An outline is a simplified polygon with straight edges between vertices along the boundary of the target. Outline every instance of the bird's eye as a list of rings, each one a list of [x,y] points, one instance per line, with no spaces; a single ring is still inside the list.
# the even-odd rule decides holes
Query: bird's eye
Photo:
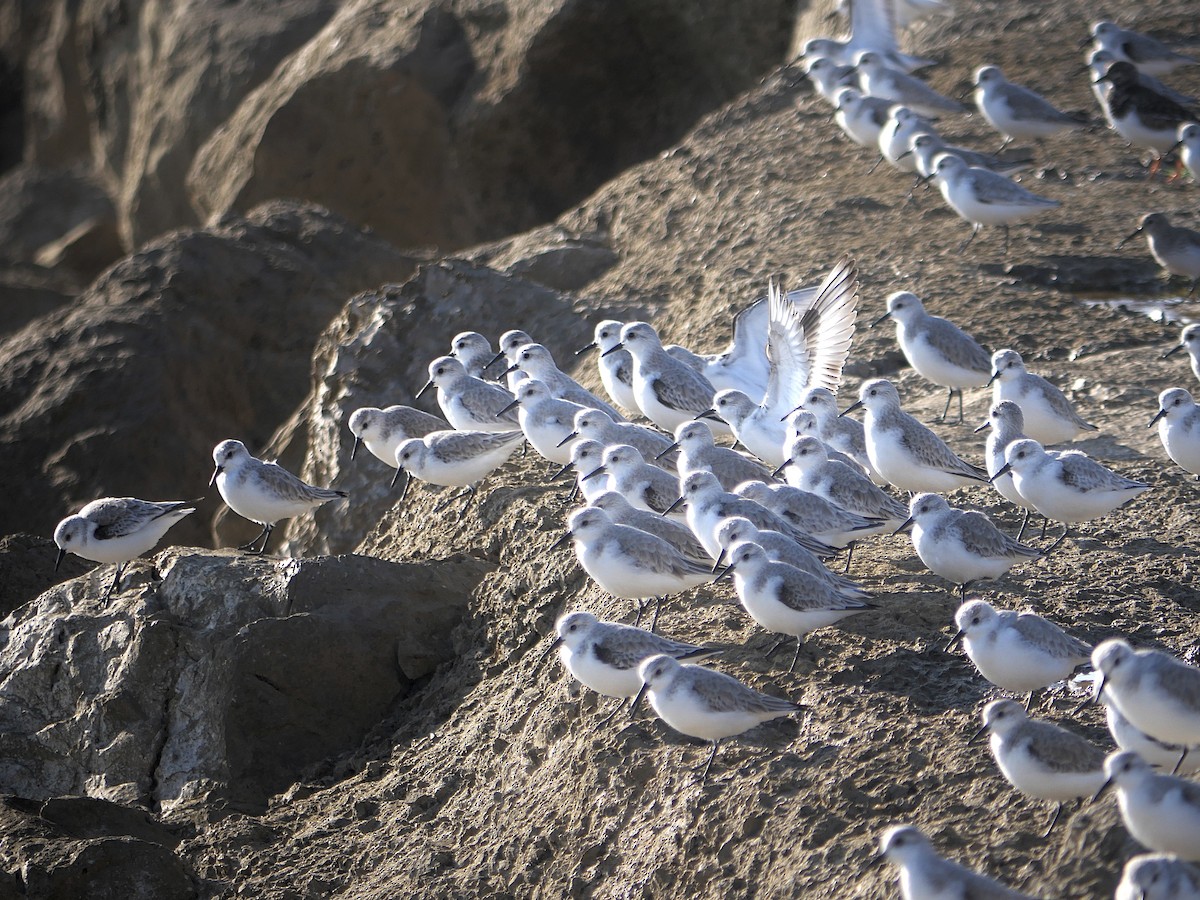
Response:
[[[436,374],[444,374],[444,367],[440,367],[436,370]]]

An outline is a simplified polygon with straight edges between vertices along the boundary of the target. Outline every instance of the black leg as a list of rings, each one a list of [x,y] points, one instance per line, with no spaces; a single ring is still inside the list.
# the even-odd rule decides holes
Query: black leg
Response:
[[[849,572],[851,564],[855,542],[852,541],[847,547],[847,553],[846,560],[843,571],[843,575]]]
[[[118,591],[120,582],[127,563],[122,563],[117,565],[113,578],[102,598],[106,602],[110,599],[113,594]]]
[[[1035,692],[1031,690],[1028,694],[1026,699],[1025,708],[1027,715],[1031,710],[1032,700]]]
[[[881,154],[868,170],[866,174],[871,175],[879,165],[879,164],[883,162],[884,158]]]
[[[269,534],[270,526],[264,525],[262,532],[247,543],[236,548],[241,551],[257,552],[252,549],[264,535]]]
[[[605,725],[619,713],[626,708],[626,704],[619,699],[613,710],[596,724],[593,728],[597,730]],[[630,704],[632,706],[632,700]]]
[[[1062,811],[1063,803],[1059,802],[1056,806],[1047,828],[1043,835],[1043,838],[1048,837],[1051,833],[1056,825]]]
[[[978,226],[973,226],[970,236],[963,242],[959,246],[957,252],[961,253],[963,251],[973,242],[979,230]]]
[[[800,636],[796,636],[796,649],[789,670],[789,674],[793,674],[803,645],[803,638]]]
[[[954,388],[949,388],[945,406],[939,420],[945,422],[946,417],[955,393]]]
[[[764,657],[768,659],[787,641],[789,637],[785,636],[784,637],[775,642],[767,652]]]
[[[633,623],[633,627],[637,627],[639,625],[643,612],[645,604],[643,600],[637,600],[637,612]]]
[[[460,516],[464,514],[475,498],[476,494],[476,489],[474,485],[472,485],[465,488],[466,500],[458,512]]]
[[[661,607],[665,597],[660,596],[654,598],[654,611],[651,623],[650,630],[652,633],[656,632],[657,623]]]
[[[701,778],[701,784],[705,783],[709,773],[712,764],[716,756],[719,745],[719,740],[714,740],[712,743],[712,747],[706,763],[703,768],[703,772]]]
[[[261,544],[256,552],[259,555],[265,554],[264,553],[274,527],[273,524],[269,524],[265,528]]]
[[[1016,539],[1019,543],[1021,539],[1030,519],[1031,512],[1027,507],[1024,513],[1024,517]]]
[[[958,423],[960,425],[964,424],[965,420],[964,409],[963,391],[960,387],[957,391],[959,402],[959,411],[960,413]]]
[[[1002,255],[1007,256],[1009,249],[1009,225],[1002,225],[1004,238]]]
[[[1044,540],[1046,536],[1049,521],[1048,517],[1043,516],[1043,525],[1040,539]]]
[[[1176,775],[1183,764],[1189,753],[1191,747],[1185,746],[1180,756],[1171,773],[1172,775]]]

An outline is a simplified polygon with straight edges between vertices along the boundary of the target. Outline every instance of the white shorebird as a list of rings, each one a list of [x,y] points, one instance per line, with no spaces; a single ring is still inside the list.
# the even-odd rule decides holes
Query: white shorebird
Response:
[[[803,533],[833,547],[844,548],[856,540],[880,533],[887,527],[880,519],[861,515],[848,511],[818,495],[789,485],[768,485],[762,482],[744,482],[734,493],[739,496],[755,501],[774,513]]]
[[[577,356],[594,349],[598,350],[597,365],[602,384],[613,402],[630,413],[637,414],[639,410],[633,390],[632,377],[632,360],[627,350],[617,347],[621,339],[621,330],[624,323],[614,320],[605,320],[595,325],[593,341],[578,351]]]
[[[1069,130],[1080,128],[1084,123],[1056,108],[1040,95],[1029,89],[1008,81],[998,67],[989,65],[976,69],[974,100],[982,115],[1004,139],[1000,150],[1013,140],[1039,140]]]
[[[786,427],[783,449],[782,476],[787,483],[799,486],[799,471],[788,465],[791,449],[799,437],[812,437],[819,441],[828,458],[848,466],[858,472],[866,474],[867,469],[865,465],[829,445],[821,437],[821,429],[816,416],[802,407],[790,413],[785,421]],[[840,420],[851,422],[861,428],[861,423],[854,420]],[[865,460],[865,443],[863,449]]]
[[[872,51],[889,65],[906,72],[934,65],[934,61],[913,56],[900,51],[896,32],[915,18],[940,9],[944,4],[927,0],[908,0],[903,5],[903,24],[898,4],[893,0],[857,0],[849,5],[850,33],[841,39],[822,37],[808,39],[803,48],[803,56],[824,56],[842,63],[853,63],[865,51]]]
[[[680,450],[677,467],[681,477],[694,471],[709,470],[716,476],[725,490],[731,491],[745,481],[766,481],[771,479],[770,470],[758,462],[734,450],[715,444],[712,434],[704,423],[694,420],[680,425],[676,431],[674,446]]]
[[[998,471],[999,476],[1011,470],[1015,489],[1035,510],[1048,518],[1064,524],[1064,532],[1056,544],[1065,539],[1071,525],[1103,516],[1149,489],[1149,485],[1118,475],[1079,451],[1047,452],[1038,442],[1027,439],[1015,442],[1007,448],[1005,466]]]
[[[1170,274],[1190,278],[1189,294],[1194,294],[1200,278],[1200,232],[1183,227],[1171,225],[1167,216],[1162,213],[1151,213],[1143,216],[1137,228],[1116,245],[1118,250],[1134,236],[1145,233],[1152,257]]]
[[[1159,410],[1150,421],[1148,427],[1153,427],[1157,422],[1160,439],[1169,457],[1187,471],[1195,475],[1200,475],[1200,409],[1196,405],[1191,394],[1183,388],[1175,388],[1162,391],[1159,396]]]
[[[959,423],[963,423],[963,388],[985,386],[991,374],[991,358],[987,351],[972,337],[949,320],[927,313],[919,297],[909,291],[898,291],[887,297],[887,311],[872,323],[872,328],[890,317],[896,322],[898,343],[909,364],[925,379],[948,389],[947,401],[941,417],[944,422],[954,395],[958,393],[960,413]]]
[[[464,366],[469,374],[482,379],[484,370],[493,360],[497,359],[495,352],[487,338],[478,332],[468,331],[458,333],[452,340],[449,355],[459,360]],[[416,438],[422,435],[409,435]]]
[[[1111,753],[1105,760],[1106,781],[1097,793],[1096,798],[1111,786],[1116,788],[1120,811],[1126,828],[1132,837],[1150,850],[1172,854],[1188,861],[1200,861],[1200,785],[1178,777],[1155,773],[1150,764],[1132,752],[1122,750]]]
[[[1180,125],[1177,133],[1178,139],[1177,143],[1173,149],[1178,151],[1180,161],[1194,179],[1200,180],[1200,124],[1191,122]]]
[[[569,538],[573,540],[576,556],[587,574],[605,591],[619,598],[639,601],[639,620],[645,600],[656,599],[655,623],[662,598],[697,586],[711,580],[711,567],[684,556],[669,543],[654,535],[629,526],[616,524],[605,510],[593,507],[584,507],[573,512],[568,519],[568,530],[555,546]]]
[[[934,158],[935,178],[946,202],[959,216],[972,225],[972,233],[958,248],[959,253],[969,246],[983,225],[997,225],[1002,227],[1004,235],[1004,254],[1008,249],[1010,225],[1060,206],[1060,201],[1033,193],[1003,175],[984,168],[970,166],[960,157],[952,153],[944,153]]]
[[[1076,411],[1063,392],[1044,378],[1028,371],[1020,355],[1012,349],[1001,349],[992,354],[992,373],[988,384],[995,384],[993,402],[998,404],[1006,400],[1013,401],[1022,411],[1024,422],[1023,427],[1028,437],[1044,445],[1049,445],[1071,440],[1082,431],[1098,431],[1097,427],[1084,420]]]
[[[659,467],[647,462],[634,447],[627,445],[614,445],[606,448],[600,468],[593,471],[589,478],[608,474],[608,488],[622,494],[634,507],[665,516],[679,498],[678,481],[675,477]]]
[[[1120,711],[1107,691],[1102,691],[1100,697],[1105,707],[1106,722],[1109,732],[1118,748],[1134,752],[1157,769],[1182,776],[1193,775],[1200,770],[1200,753],[1187,753],[1186,747],[1157,740],[1132,724]],[[1075,681],[1083,681],[1085,676],[1079,676]],[[1092,681],[1097,676],[1092,672]]]
[[[834,104],[837,93],[844,88],[854,88],[857,84],[857,71],[854,66],[838,62],[833,58],[815,54],[804,57],[802,65],[811,83],[818,94],[829,103]]]
[[[699,661],[720,653],[720,649],[703,647],[672,639],[636,627],[600,619],[588,612],[574,611],[561,615],[556,622],[556,635],[545,655],[557,649],[562,664],[577,680],[595,692],[608,697],[631,699],[637,695],[642,685],[639,669],[642,662],[651,657],[664,654],[680,661]]]
[[[898,825],[887,828],[880,840],[881,856],[900,870],[900,892],[903,900],[988,900],[1033,900],[1027,896],[1009,888],[992,879],[974,872],[959,864],[939,856],[925,835],[914,826]]]
[[[962,460],[933,432],[901,409],[899,393],[888,380],[876,379],[863,384],[857,401],[844,412],[843,416],[859,407],[866,408],[865,431],[867,453],[874,470],[895,487],[911,492],[929,491],[948,492],[975,482],[987,483],[987,475],[977,467]]]
[[[263,526],[261,535],[239,548],[262,554],[277,521],[298,516],[334,499],[348,497],[347,492],[316,487],[306,483],[274,462],[265,462],[252,456],[240,440],[224,440],[215,447],[213,453],[215,469],[209,485],[215,484],[227,505],[237,514]],[[263,544],[256,550],[252,549],[260,537]]]
[[[655,330],[644,321],[625,324],[621,333],[621,341],[606,353],[610,354],[622,348],[628,350],[633,361],[633,390],[640,412],[661,428],[672,433],[682,423],[696,418],[711,408],[716,389],[707,378],[688,365],[676,359],[665,351]],[[728,431],[719,423],[713,423],[711,427],[720,429],[721,433]]]
[[[881,521],[881,530],[895,530],[908,518],[908,507],[881,489],[858,467],[830,459],[825,445],[811,434],[796,437],[787,449],[787,458],[780,469],[789,468],[798,473],[797,479],[788,482],[801,489],[817,495],[845,510]]]
[[[1198,64],[1196,59],[1172,50],[1159,40],[1141,33],[1121,28],[1110,21],[1100,21],[1093,24],[1091,33],[1094,45],[1111,53],[1118,59],[1131,64],[1141,71],[1155,76],[1167,74],[1182,66]]]
[[[754,621],[767,630],[796,638],[796,650],[788,671],[793,673],[806,635],[812,631],[832,625],[849,616],[877,608],[856,593],[850,595],[844,594],[828,581],[782,562],[773,561],[764,548],[754,542],[744,541],[732,546],[729,551],[729,563],[719,578],[732,572],[739,602]],[[786,636],[767,652],[768,657],[785,641]]]
[[[517,348],[510,369],[523,372],[527,377],[538,379],[548,386],[553,396],[587,407],[598,409],[606,413],[616,422],[625,419],[616,409],[588,390],[558,368],[549,350],[540,344],[530,343]]]
[[[828,389],[813,388],[806,393],[802,400],[801,406],[816,417],[821,439],[831,448],[846,455],[860,465],[878,485],[887,482],[874,468],[870,461],[866,446],[865,428],[858,420],[840,415],[835,394]]]
[[[1004,157],[972,150],[961,146],[948,144],[938,135],[926,132],[917,132],[910,137],[910,149],[915,161],[916,171],[920,178],[914,188],[922,183],[933,179],[936,173],[935,161],[940,154],[947,153],[960,157],[969,166],[985,168],[1000,174],[1009,175],[1031,168],[1033,161],[1032,157],[1026,154],[1018,155],[1012,151]]]
[[[54,533],[54,541],[59,549],[54,568],[57,572],[66,553],[70,552],[90,561],[116,565],[113,578],[103,597],[106,601],[119,587],[127,563],[154,548],[172,525],[195,511],[194,501],[176,501],[156,502],[127,497],[123,498],[102,498],[88,503],[78,512],[59,521]]]
[[[988,420],[975,429],[976,433],[990,427],[985,447],[985,467],[991,479],[992,486],[1007,500],[1024,510],[1024,517],[1016,539],[1020,541],[1027,526],[1033,507],[1031,503],[1021,496],[1014,486],[1011,473],[997,474],[1006,464],[1005,452],[1011,444],[1029,437],[1023,433],[1024,417],[1020,407],[1014,402],[1006,400],[995,404],[990,408]]]
[[[521,431],[499,432],[465,431],[440,431],[402,442],[396,449],[396,471],[392,484],[403,470],[409,476],[404,485],[399,502],[403,500],[414,478],[435,485],[463,488],[459,493],[444,500],[436,506],[439,510],[453,499],[467,497],[459,513],[466,509],[474,497],[478,483],[510,458],[526,439]]]
[[[674,443],[671,437],[655,429],[625,421],[615,422],[600,410],[588,408],[577,412],[573,421],[574,429],[559,442],[564,444],[577,438],[597,441],[606,448],[619,444],[632,446],[640,452],[645,459],[655,461],[656,465],[666,468],[675,468],[677,454],[673,453]]]
[[[521,430],[539,455],[553,463],[563,465],[569,462],[573,439],[569,437],[574,431],[575,416],[582,410],[591,408],[554,397],[547,385],[536,379],[526,378],[517,385],[515,399],[501,412],[505,413],[514,406],[519,407],[518,420]]]
[[[429,364],[429,379],[417,394],[418,398],[431,387],[436,386],[438,404],[450,425],[455,429],[463,431],[510,432],[518,429],[518,413],[512,409],[513,394],[498,385],[470,375],[462,361],[446,355],[435,360]]]
[[[1185,862],[1169,854],[1143,854],[1130,859],[1125,865],[1120,882],[1114,896],[1115,900],[1200,900],[1200,867]]]
[[[713,559],[692,532],[685,524],[646,509],[635,507],[620,492],[607,490],[589,501],[589,505],[606,511],[615,523],[630,526],[657,536],[673,546],[681,555],[706,565],[712,565]]]
[[[1126,719],[1137,728],[1158,741],[1179,745],[1184,748],[1176,765],[1177,770],[1194,747],[1200,747],[1200,669],[1176,659],[1168,653],[1151,649],[1135,650],[1122,639],[1109,639],[1097,646],[1092,653],[1093,666],[1099,674],[1092,697],[1093,701],[1104,691]]]
[[[644,685],[632,704],[635,708],[645,694],[656,714],[672,728],[686,735],[710,741],[712,746],[700,782],[706,780],[721,740],[740,734],[766,721],[799,712],[803,709],[801,705],[754,690],[731,676],[696,665],[682,663],[666,654],[644,660],[639,671]]]
[[[1187,107],[1147,86],[1142,80],[1138,68],[1127,62],[1119,60],[1110,65],[1105,73],[1096,80],[1112,84],[1105,99],[1109,121],[1113,128],[1128,143],[1136,147],[1150,150],[1155,158],[1148,172],[1152,176],[1157,172],[1165,155],[1175,148],[1180,127],[1196,118],[1195,114]]]
[[[395,466],[395,449],[403,440],[422,437],[431,432],[451,429],[449,423],[438,417],[405,405],[396,405],[385,408],[363,407],[355,410],[349,418],[348,426],[354,438],[350,459],[354,459],[361,442],[373,455],[391,467]]]
[[[1195,377],[1200,381],[1200,324],[1191,324],[1184,327],[1181,332],[1180,341],[1177,345],[1164,353],[1161,358],[1166,359],[1182,349],[1186,349],[1189,355],[1191,368]]]
[[[983,724],[971,740],[973,741],[986,732],[990,733],[989,745],[998,767],[1010,784],[1020,792],[1035,799],[1055,802],[1056,806],[1043,837],[1049,836],[1058,820],[1065,802],[1094,796],[1106,781],[1104,753],[1084,738],[1049,722],[1029,719],[1025,710],[1015,701],[1002,699],[987,703],[982,714]]]
[[[574,469],[576,489],[586,503],[591,504],[594,499],[608,491],[608,479],[604,477],[590,477],[601,467],[605,450],[604,446],[595,440],[581,439],[573,442],[570,461],[552,476],[552,481],[562,477],[570,470]]]
[[[994,580],[1000,578],[1019,562],[1031,560],[1040,556],[1040,551],[1019,543],[998,529],[985,514],[977,511],[964,511],[951,507],[943,496],[931,493],[919,493],[911,498],[909,518],[900,529],[912,523],[912,542],[918,556],[930,571],[957,586],[964,602],[967,586],[981,580]]]
[[[961,638],[967,655],[983,677],[1000,689],[1027,695],[1026,708],[1030,706],[1034,692],[1067,679],[1077,667],[1089,661],[1092,646],[1066,633],[1051,621],[1033,613],[996,609],[984,600],[973,600],[961,605],[955,615],[956,633],[948,646],[947,651]]]
[[[889,118],[889,110],[893,104],[889,100],[866,96],[854,87],[842,86],[837,88],[831,99],[835,107],[834,119],[843,132],[854,142],[873,151],[880,146],[879,139],[882,128]]]
[[[859,55],[857,63],[860,74],[860,84],[868,95],[891,100],[925,116],[936,117],[948,112],[964,112],[968,109],[960,102],[939,93],[918,78],[900,70],[890,67],[885,59],[878,53],[868,51]]]
[[[889,111],[889,116],[881,129],[878,140],[878,148],[883,159],[900,172],[911,173],[916,171],[916,160],[911,150],[911,143],[914,136],[923,133],[937,133],[932,123],[917,113],[902,105],[893,105]]]
[[[758,528],[783,533],[811,552],[823,558],[835,555],[838,549],[800,530],[789,521],[761,504],[742,496],[724,491],[716,477],[711,472],[699,471],[690,474],[680,481],[680,499],[671,507],[686,504],[686,522],[712,558],[717,559],[723,549],[715,536],[723,520],[736,516],[746,518]]]
[[[506,362],[506,376],[508,388],[515,394],[517,384],[527,378],[526,374],[521,370],[512,368],[518,348],[535,342],[529,334],[521,330],[514,329],[503,333],[498,342],[499,350],[485,366],[485,370],[489,369],[503,358]]]
[[[789,536],[777,531],[758,528],[746,518],[739,516],[732,516],[721,521],[716,530],[716,538],[721,550],[713,567],[714,573],[718,570],[734,545],[747,541],[762,547],[772,561],[784,563],[805,572],[834,586],[840,595],[864,600],[872,596],[849,578],[831,572],[815,554],[800,545]]]

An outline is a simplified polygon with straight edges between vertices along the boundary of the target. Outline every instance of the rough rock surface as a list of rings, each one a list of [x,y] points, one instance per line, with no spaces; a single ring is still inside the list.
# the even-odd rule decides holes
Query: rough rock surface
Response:
[[[350,513],[351,523],[314,519],[343,542],[368,529],[357,556],[414,563],[470,556],[489,568],[474,581],[448,657],[348,744],[241,803],[188,795],[155,819],[181,838],[174,851],[202,896],[309,897],[895,897],[895,873],[870,865],[880,829],[899,820],[921,825],[943,852],[1039,897],[1111,897],[1122,862],[1138,850],[1109,800],[1069,810],[1048,840],[1040,837],[1048,809],[1010,789],[984,748],[967,745],[983,702],[997,695],[959,654],[944,652],[956,600],[946,583],[925,571],[902,536],[878,538],[858,549],[852,573],[874,593],[879,609],[813,635],[794,675],[721,583],[669,601],[660,624],[667,634],[730,648],[711,664],[759,688],[804,702],[804,716],[767,725],[723,745],[707,784],[691,770],[706,750],[645,715],[602,722],[615,704],[573,684],[544,653],[556,614],[575,607],[627,620],[632,604],[603,596],[566,551],[547,551],[563,529],[564,489],[545,482],[546,465],[532,456],[506,464],[465,514],[435,513],[433,492],[415,489],[402,507],[381,493]],[[1032,608],[1093,643],[1118,632],[1197,662],[1197,488],[1145,428],[1160,389],[1192,383],[1185,360],[1159,358],[1179,328],[1103,301],[1160,302],[1169,313],[1193,311],[1146,276],[1156,274],[1143,241],[1112,249],[1147,209],[1194,216],[1195,183],[1147,180],[1135,154],[1099,126],[1046,142],[1022,184],[1063,201],[1063,207],[1013,231],[1009,253],[989,230],[961,251],[968,228],[931,193],[905,199],[911,183],[842,139],[795,69],[785,67],[689,131],[670,151],[627,170],[556,221],[558,234],[609,260],[589,271],[575,251],[517,238],[368,284],[320,339],[314,326],[309,395],[258,426],[296,470],[366,481],[391,475],[371,458],[346,468],[347,434],[333,419],[341,403],[402,402],[424,381],[424,366],[460,325],[452,304],[462,303],[489,338],[518,323],[562,353],[600,317],[652,319],[666,339],[713,351],[727,338],[731,313],[761,293],[772,275],[791,285],[815,280],[844,251],[859,261],[862,323],[842,396],[871,374],[894,378],[910,411],[932,424],[945,394],[902,365],[892,328],[865,329],[890,291],[908,287],[992,348],[1011,346],[1065,390],[1101,431],[1078,447],[1154,490],[1112,515],[1085,525],[1050,558],[1020,567],[979,594],[1009,608]],[[1073,0],[1054,5],[956,0],[956,16],[924,27],[920,49],[943,63],[929,78],[943,93],[961,93],[974,67],[991,61],[1068,109],[1095,111],[1075,46],[1095,8]],[[145,729],[163,707],[138,715],[119,703],[130,689],[156,690],[154,679],[131,666],[89,669],[85,692],[118,722]],[[1129,11],[1129,22],[1195,54],[1193,4],[1171,0]],[[1037,712],[1110,748],[1099,710],[1074,713],[1079,697],[1060,685],[1043,698]],[[16,611],[36,647],[50,647],[62,618],[49,601],[102,582],[105,571],[43,594],[44,620]],[[939,125],[950,139],[989,149],[998,141],[978,118],[947,117]],[[979,487],[952,497],[1015,528],[1016,515],[991,492]],[[184,560],[218,564],[233,557],[167,551],[182,596],[202,578]],[[957,450],[978,463],[983,442],[966,427],[934,426]],[[130,633],[149,636],[172,622],[133,613],[121,621]],[[110,787],[101,776],[89,791],[140,798],[136,772]],[[5,724],[3,741],[58,738],[65,723],[36,734]],[[310,553],[322,539],[298,521],[288,547]],[[483,291],[496,289],[522,318],[480,306]],[[94,763],[109,744],[76,749],[63,769]],[[985,415],[988,392],[967,392],[968,422]],[[548,313],[516,306],[518,289],[546,298]],[[130,594],[149,589],[149,565],[137,566]],[[340,339],[367,359],[361,366],[333,349]],[[1173,83],[1197,93],[1200,77],[1183,71]],[[269,737],[257,720],[244,727],[244,741]],[[262,631],[273,636],[291,620],[269,616]],[[110,466],[129,452],[125,443],[98,462]],[[87,630],[115,646],[122,632]],[[248,571],[291,563],[250,561]],[[42,471],[21,461],[17,475]]]
[[[169,811],[178,802],[198,797],[253,808],[297,781],[308,768],[355,747],[396,701],[452,654],[449,633],[464,615],[468,596],[489,566],[464,556],[410,565],[351,555],[290,561],[173,548],[127,574],[123,589],[106,604],[99,599],[111,571],[108,566],[51,590],[0,623],[0,785],[30,800],[77,794]]]
[[[13,480],[7,503],[0,509],[0,532],[31,530],[50,535],[57,520],[97,496],[138,496],[147,499],[185,499],[202,495],[211,469],[211,448],[222,439],[236,437],[258,447],[304,395],[313,341],[350,295],[370,285],[407,276],[415,262],[376,237],[317,207],[278,201],[205,229],[177,233],[156,241],[111,269],[68,308],[55,312],[0,342],[0,440],[7,446],[7,464],[29,477]],[[183,520],[173,531],[174,540],[197,540],[205,530],[199,515]]]

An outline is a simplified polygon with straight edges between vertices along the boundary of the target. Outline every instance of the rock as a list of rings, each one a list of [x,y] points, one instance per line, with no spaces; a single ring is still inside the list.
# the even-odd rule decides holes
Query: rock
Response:
[[[110,217],[94,217],[80,223],[58,239],[45,245],[38,251],[35,260],[38,264],[51,268],[63,267],[89,279],[97,275],[111,263],[122,255],[123,250],[116,224]]]
[[[409,565],[356,556],[291,561],[176,548],[162,553],[150,564],[135,563],[124,589],[104,605],[98,598],[110,567],[58,586],[0,623],[0,790],[39,800],[71,793],[165,810],[195,797],[222,798],[252,809],[298,780],[306,769],[353,748],[409,688],[454,654],[449,637],[488,564],[462,557]]]
[[[0,338],[19,330],[34,320],[71,302],[80,290],[73,277],[63,271],[53,271],[32,263],[0,263]]]
[[[95,568],[95,564],[70,554],[64,557],[56,573],[53,566],[59,550],[50,538],[21,533],[0,538],[0,617],[8,616],[13,610],[33,600],[55,584],[81,575]]]
[[[25,164],[0,177],[0,257],[13,261],[32,262],[46,245],[62,240],[64,236],[88,222],[115,227],[115,210],[104,190],[97,180],[80,169],[51,169]],[[103,268],[120,257],[124,252],[119,245],[104,247],[105,256],[78,273],[88,281]]]
[[[138,496],[147,499],[185,499],[202,495],[211,470],[211,448],[221,439],[237,436],[253,448],[261,444],[304,396],[313,341],[353,293],[385,281],[408,276],[415,262],[378,238],[317,207],[279,202],[255,210],[246,218],[230,217],[206,229],[171,234],[116,264],[72,305],[39,321],[39,327],[0,342],[0,440],[7,448],[8,464],[27,476],[15,481],[0,514],[0,534],[29,529],[49,535],[56,521],[98,496]],[[182,521],[170,534],[175,541],[198,540],[218,501],[210,500],[202,513]]]
[[[266,453],[314,484],[333,484],[350,493],[347,501],[318,508],[313,514],[287,521],[282,552],[294,555],[346,552],[355,548],[394,504],[401,488],[388,486],[395,471],[366,451],[349,463],[352,438],[346,424],[353,410],[363,406],[415,405],[439,414],[434,394],[415,401],[415,393],[426,382],[429,362],[449,351],[449,339],[459,331],[484,327],[493,339],[510,327],[521,327],[543,340],[566,370],[578,365],[573,352],[590,341],[592,326],[575,312],[570,298],[536,282],[462,260],[450,259],[422,268],[405,284],[362,294],[351,301],[317,343],[311,393],[268,444]],[[577,283],[595,268],[597,258],[612,253],[594,242],[565,239],[538,232],[531,241],[517,241],[479,253],[505,262],[510,269],[536,270],[538,261],[554,255],[557,278]],[[214,524],[216,545],[230,546],[245,530],[231,528],[234,517],[222,511]]]
[[[191,871],[174,853],[179,837],[141,811],[87,798],[60,798],[39,803],[8,796],[0,799],[0,868],[12,876],[11,894],[6,890],[5,875],[0,872],[0,898],[33,897],[60,900],[75,898],[125,898],[145,900],[181,900],[198,896]]]

